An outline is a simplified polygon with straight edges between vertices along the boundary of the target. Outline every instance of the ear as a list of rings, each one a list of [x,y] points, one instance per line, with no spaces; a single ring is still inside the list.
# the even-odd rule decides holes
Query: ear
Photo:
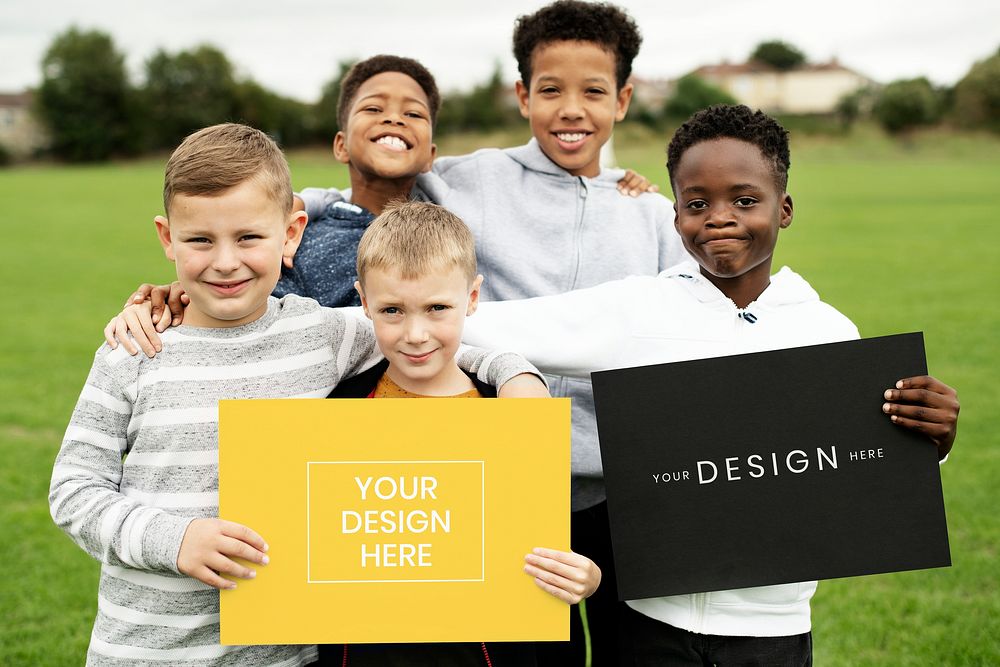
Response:
[[[365,315],[370,319],[372,319],[371,315],[369,311],[368,303],[361,284],[359,280],[354,282],[354,287],[358,294],[360,298]]]
[[[793,214],[793,202],[791,197],[787,192],[783,194],[780,206],[780,211],[779,228],[788,228],[792,222]]]
[[[307,222],[307,215],[305,211],[300,210],[291,212],[288,217],[282,251],[282,263],[291,269],[293,258],[300,244],[303,232]]]
[[[616,122],[620,122],[625,118],[632,98],[634,88],[632,83],[626,83],[618,92],[617,96],[616,113],[615,117]]]
[[[157,235],[166,256],[169,261],[176,261],[176,257],[172,245],[172,238],[168,220],[162,216],[155,216],[154,221],[157,231]]]
[[[421,173],[425,173],[430,172],[433,166],[433,162],[436,156],[436,145],[432,143],[430,149],[430,157],[426,165],[422,170]]]
[[[347,139],[344,131],[338,131],[335,136],[333,142],[333,152],[336,160],[344,164],[348,164],[350,160],[350,156],[347,147]]]
[[[518,101],[519,111],[523,118],[529,119],[529,88],[519,79],[515,84],[515,90]]]
[[[475,313],[478,307],[481,286],[483,281],[483,276],[480,274],[475,277],[470,290],[468,306],[466,315],[470,316]]]
[[[679,224],[677,212],[677,204],[675,200],[672,206],[674,215],[673,220],[674,227],[679,231]]]

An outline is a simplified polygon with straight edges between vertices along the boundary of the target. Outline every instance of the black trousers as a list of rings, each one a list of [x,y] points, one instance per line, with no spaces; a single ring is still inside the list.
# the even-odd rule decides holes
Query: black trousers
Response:
[[[624,626],[626,630],[622,638],[620,664],[629,667],[692,666],[745,667],[808,667],[812,665],[812,633],[775,637],[755,637],[704,635],[683,630],[650,618],[627,607]]]
[[[340,667],[344,665],[351,667],[475,667],[491,665],[495,667],[535,667],[535,647],[531,642],[488,643],[484,647],[479,643],[427,643],[405,644],[353,644],[346,646],[346,660],[343,645],[323,645],[319,646],[320,658],[318,665],[324,667]]]

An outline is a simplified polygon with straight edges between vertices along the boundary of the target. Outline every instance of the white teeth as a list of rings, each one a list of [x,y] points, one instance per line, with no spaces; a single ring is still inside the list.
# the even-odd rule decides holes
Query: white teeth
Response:
[[[407,150],[407,145],[403,140],[394,136],[382,136],[375,143],[386,145],[397,150]]]
[[[559,140],[569,143],[577,142],[580,141],[587,136],[585,133],[557,133],[556,135]]]

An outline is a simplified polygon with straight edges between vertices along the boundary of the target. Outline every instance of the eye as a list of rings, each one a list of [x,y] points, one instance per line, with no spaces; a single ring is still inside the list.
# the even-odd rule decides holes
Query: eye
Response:
[[[431,311],[437,312],[441,312],[446,311],[451,309],[451,306],[443,304],[435,304],[430,307]]]
[[[404,114],[408,117],[421,119],[425,119],[425,115],[421,112],[415,111],[409,111]]]
[[[560,91],[557,87],[550,85],[546,85],[539,90],[540,93],[545,94],[556,94]]]
[[[209,239],[205,237],[193,237],[186,240],[187,243],[201,244],[210,243]]]
[[[708,207],[708,204],[705,200],[698,199],[688,202],[685,206],[685,208],[696,210],[702,210]]]
[[[738,207],[750,207],[758,203],[757,199],[753,197],[747,196],[737,198],[734,203]]]
[[[597,96],[606,94],[607,91],[602,88],[595,87],[587,88],[587,94]]]
[[[380,107],[373,105],[367,105],[361,109],[361,111],[371,113],[377,113],[381,111]]]
[[[238,239],[242,242],[243,241],[252,241],[257,240],[262,238],[262,236],[258,234],[246,234],[242,236]]]
[[[400,314],[401,310],[397,307],[392,306],[388,306],[381,309],[380,312],[386,315],[395,315]]]

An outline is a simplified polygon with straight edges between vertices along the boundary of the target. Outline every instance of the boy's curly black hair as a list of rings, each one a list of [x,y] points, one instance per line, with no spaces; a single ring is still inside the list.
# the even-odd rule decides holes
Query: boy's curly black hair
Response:
[[[786,190],[790,160],[788,133],[777,121],[760,111],[753,111],[744,105],[727,105],[722,104],[709,107],[694,114],[677,129],[667,148],[668,159],[666,164],[671,181],[683,155],[690,147],[701,142],[721,138],[734,138],[753,144],[759,148],[764,158],[772,164],[776,184],[781,192]]]
[[[379,74],[387,72],[398,72],[408,76],[416,81],[428,98],[429,110],[432,126],[435,122],[442,101],[433,75],[418,61],[408,58],[391,55],[376,55],[361,61],[352,66],[342,80],[337,105],[337,117],[338,125],[341,130],[346,129],[350,109],[359,88],[369,79]]]
[[[638,53],[642,39],[637,26],[633,19],[620,8],[609,3],[594,3],[577,0],[557,0],[532,14],[520,16],[516,21],[513,39],[513,50],[524,86],[530,86],[532,59],[535,48],[557,41],[578,41],[594,43],[614,55],[616,64],[616,82],[619,90],[625,85],[631,73],[632,62]]]

